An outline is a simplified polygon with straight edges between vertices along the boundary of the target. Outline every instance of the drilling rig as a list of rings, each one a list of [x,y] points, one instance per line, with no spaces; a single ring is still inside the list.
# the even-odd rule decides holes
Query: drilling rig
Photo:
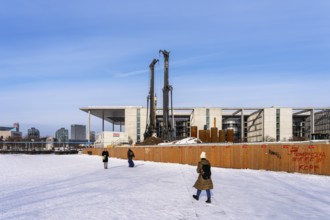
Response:
[[[163,119],[162,134],[162,138],[165,142],[172,141],[174,138],[174,128],[173,130],[174,123],[173,106],[172,95],[172,91],[173,89],[171,85],[169,85],[169,78],[168,74],[169,70],[169,52],[165,50],[160,50],[159,53],[162,53],[164,57],[164,77],[163,98]],[[171,108],[172,122],[170,122],[169,109],[169,92],[171,92]]]
[[[153,60],[149,66],[150,70],[150,89],[149,94],[147,100],[147,117],[146,130],[144,134],[144,139],[146,139],[149,137],[156,136],[156,130],[155,132],[156,124],[156,100],[154,88],[154,68],[155,64],[160,60],[157,59],[153,59]],[[148,114],[149,116],[149,124],[148,121]],[[150,110],[150,115],[149,112],[149,108]],[[150,104],[150,109],[149,107]]]

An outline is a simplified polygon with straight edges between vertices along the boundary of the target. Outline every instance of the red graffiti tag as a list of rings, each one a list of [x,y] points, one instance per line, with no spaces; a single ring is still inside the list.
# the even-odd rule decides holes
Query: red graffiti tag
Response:
[[[302,164],[300,165],[299,166],[299,170],[310,171],[310,170],[314,170],[314,171],[320,167],[317,165],[306,165]]]
[[[293,146],[290,151],[292,153],[298,152],[299,147],[295,147]]]
[[[310,171],[314,170],[319,169],[319,163],[323,162],[326,158],[326,153],[324,152],[304,152],[292,151],[295,150],[297,149],[291,149],[291,152],[295,153],[294,154],[293,158],[292,156],[292,161],[297,162],[298,162],[298,169],[301,170],[306,171]],[[313,146],[309,146],[309,149],[313,149],[315,147]]]
[[[297,152],[293,155],[295,156],[291,159],[294,161],[303,162],[312,162],[319,163],[325,160],[326,156],[325,152]]]

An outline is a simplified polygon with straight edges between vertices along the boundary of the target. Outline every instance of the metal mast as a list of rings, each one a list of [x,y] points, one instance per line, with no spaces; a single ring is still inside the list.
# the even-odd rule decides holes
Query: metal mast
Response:
[[[170,122],[169,115],[169,94],[170,90],[172,93],[172,86],[169,85],[169,73],[168,75],[169,69],[169,52],[165,50],[160,50],[159,53],[162,53],[164,57],[164,78],[163,97],[163,122],[162,133],[162,137],[164,141],[171,141],[173,138],[173,128]]]
[[[155,116],[156,105],[154,87],[154,68],[155,64],[160,60],[157,59],[153,59],[153,60],[149,66],[150,70],[150,89],[148,97],[148,105],[150,102],[150,106],[149,125],[147,122],[147,127],[144,136],[145,139],[154,135],[155,135],[156,121],[156,114]],[[147,110],[147,119],[148,117],[148,108]]]

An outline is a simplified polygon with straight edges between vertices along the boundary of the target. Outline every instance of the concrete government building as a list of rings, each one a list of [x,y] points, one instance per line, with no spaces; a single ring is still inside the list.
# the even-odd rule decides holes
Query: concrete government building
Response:
[[[190,136],[190,128],[196,125],[198,130],[207,130],[216,127],[220,130],[234,129],[235,142],[253,142],[276,141],[304,140],[321,139],[329,139],[330,131],[330,108],[324,108],[306,107],[302,108],[284,107],[270,107],[266,108],[250,107],[245,108],[241,107],[237,108],[219,107],[182,107],[173,109],[173,119],[170,114],[171,121],[174,125],[174,135],[175,139],[181,139]],[[98,120],[93,120],[92,124],[100,124],[100,130],[105,131],[105,123],[110,123],[113,132],[115,130],[127,133],[134,143],[138,143],[144,141],[144,135],[149,118],[147,115],[147,108],[138,106],[90,106],[79,109],[88,113],[88,121],[87,134],[90,134],[91,120],[91,116],[95,116]],[[156,109],[156,128],[157,136],[161,137],[162,129],[163,113],[162,109]]]

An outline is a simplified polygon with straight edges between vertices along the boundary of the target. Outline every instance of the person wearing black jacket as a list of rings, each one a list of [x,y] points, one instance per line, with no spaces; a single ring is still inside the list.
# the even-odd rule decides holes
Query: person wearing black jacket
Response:
[[[134,167],[133,157],[135,157],[134,153],[130,148],[127,153],[129,167]]]
[[[104,169],[108,169],[108,160],[109,154],[106,148],[105,147],[102,153],[102,160],[104,164]]]

